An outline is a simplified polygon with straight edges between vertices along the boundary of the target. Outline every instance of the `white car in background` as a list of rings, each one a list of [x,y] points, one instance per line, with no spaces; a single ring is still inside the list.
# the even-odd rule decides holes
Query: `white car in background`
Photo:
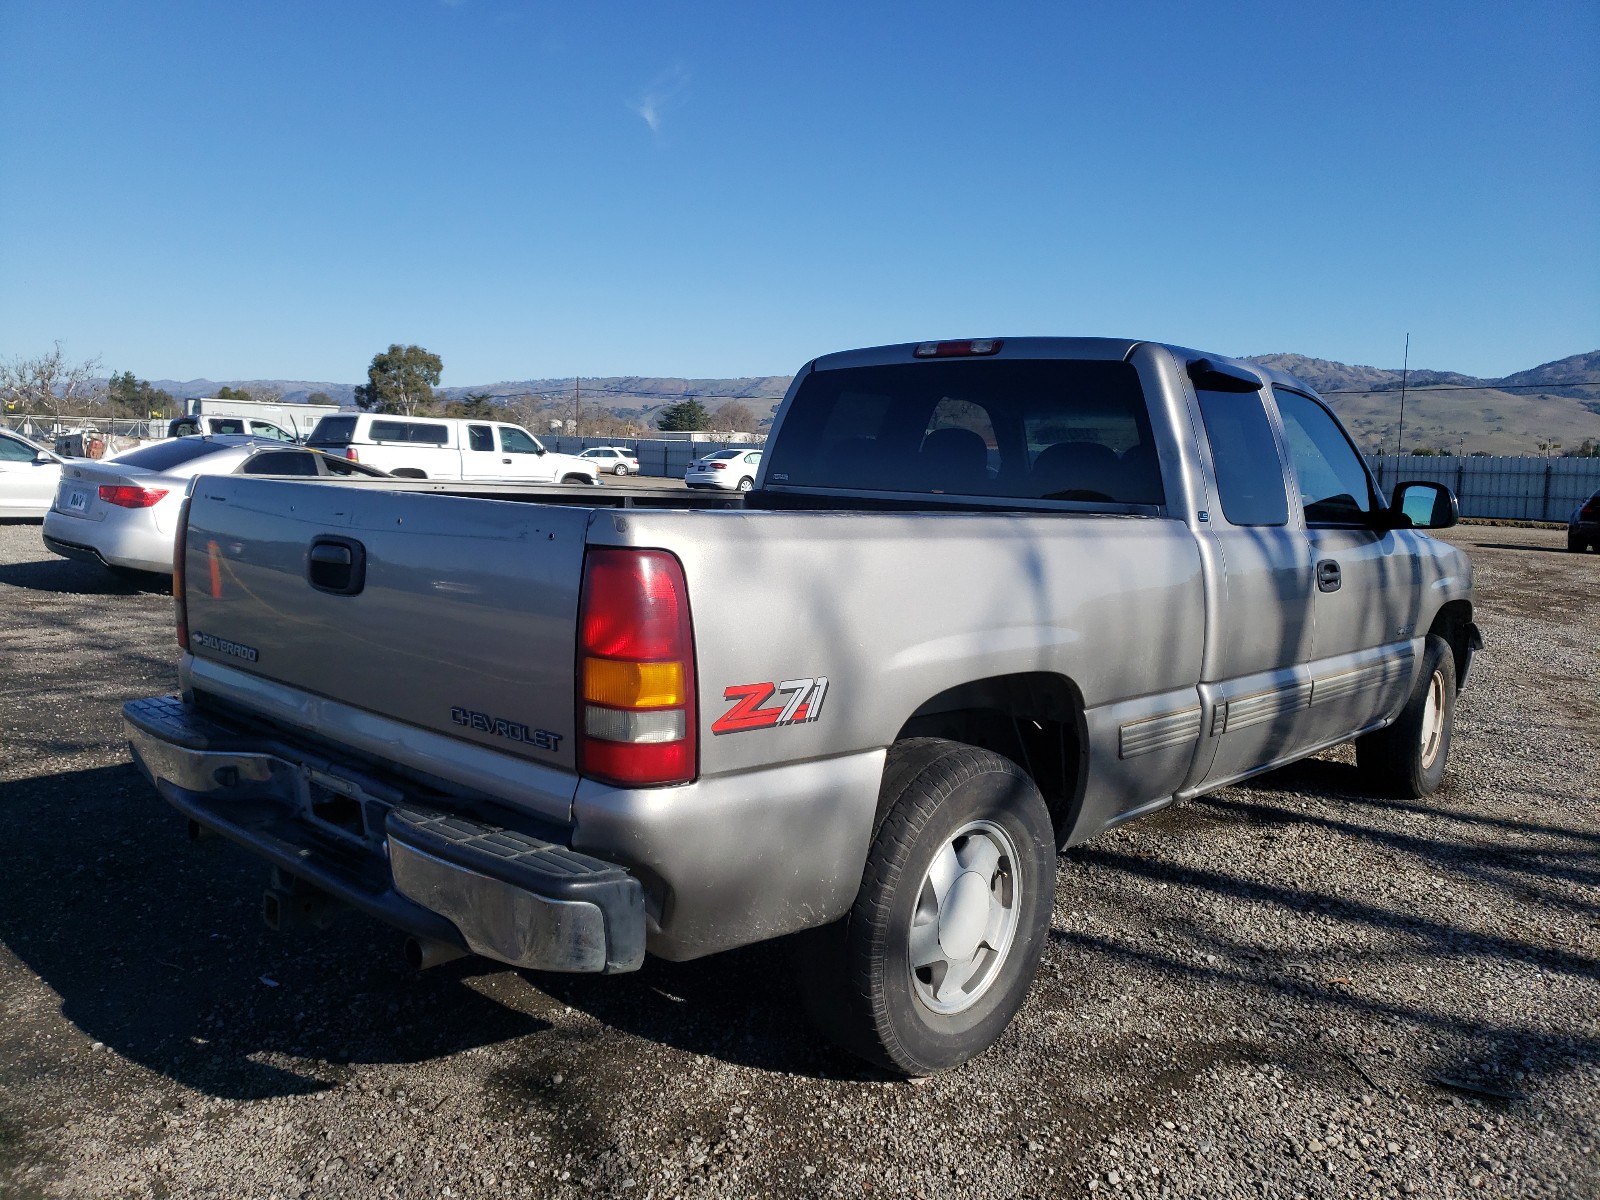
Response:
[[[610,473],[618,476],[635,475],[640,473],[640,465],[635,451],[623,447],[606,446],[586,448],[578,457],[594,461],[597,468],[601,473]]]
[[[0,429],[0,517],[38,518],[44,516],[49,509],[56,493],[64,459],[27,438],[6,429]]]
[[[398,477],[454,480],[594,485],[599,482],[599,470],[594,460],[551,451],[522,427],[503,422],[467,418],[419,417],[366,413],[338,413],[321,418],[306,444],[355,462],[368,463]]]
[[[184,437],[147,445],[106,461],[70,460],[62,464],[54,503],[45,515],[42,533],[46,548],[64,557],[98,562],[115,572],[171,573],[178,516],[193,479],[202,475],[244,474],[312,478],[387,477],[387,472],[315,450],[252,436],[224,435]]]
[[[753,488],[763,451],[747,447],[727,449],[715,452],[691,463],[685,475],[685,484],[691,488],[715,488],[748,492]]]

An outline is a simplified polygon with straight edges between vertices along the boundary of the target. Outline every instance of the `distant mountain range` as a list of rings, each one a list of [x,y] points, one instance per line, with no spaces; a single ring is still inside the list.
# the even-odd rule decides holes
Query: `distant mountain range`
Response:
[[[1574,450],[1587,439],[1600,443],[1600,354],[1599,350],[1571,356],[1494,380],[1451,372],[1413,371],[1405,378],[1405,447],[1499,454],[1539,454],[1543,442]],[[1253,356],[1248,360],[1289,372],[1319,390],[1350,426],[1365,450],[1393,452],[1397,443],[1402,372],[1285,353]],[[696,379],[630,376],[580,379],[575,383],[580,409],[597,406],[647,422],[662,408],[693,396],[714,412],[720,404],[737,400],[764,418],[772,412],[789,385],[791,376]],[[353,384],[294,380],[199,380],[154,380],[151,384],[181,399],[212,395],[222,387],[274,393],[291,402],[302,402],[317,391],[344,405],[353,403]],[[438,389],[446,400],[486,393],[496,401],[530,393],[568,400],[574,396],[575,380],[534,379]]]

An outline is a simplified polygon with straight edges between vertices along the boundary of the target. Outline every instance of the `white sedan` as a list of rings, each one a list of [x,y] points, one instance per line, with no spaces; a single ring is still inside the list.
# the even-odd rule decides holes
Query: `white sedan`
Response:
[[[744,448],[720,450],[690,464],[685,476],[685,483],[690,488],[716,488],[746,492],[752,490],[763,451]]]
[[[42,533],[46,548],[64,557],[98,562],[115,572],[171,573],[178,518],[192,480],[199,475],[244,474],[314,478],[387,477],[387,472],[318,451],[251,436],[187,436],[144,446],[107,461],[75,460],[64,464],[53,507],[45,515]]]
[[[64,459],[20,435],[5,429],[0,429],[0,517],[38,518],[46,515],[56,494]]]

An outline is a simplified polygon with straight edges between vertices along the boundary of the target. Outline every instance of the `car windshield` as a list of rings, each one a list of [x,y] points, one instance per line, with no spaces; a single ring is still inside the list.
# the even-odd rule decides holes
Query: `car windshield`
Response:
[[[230,448],[201,438],[180,438],[139,448],[117,456],[114,461],[119,465],[129,465],[153,471],[166,471],[204,456]]]

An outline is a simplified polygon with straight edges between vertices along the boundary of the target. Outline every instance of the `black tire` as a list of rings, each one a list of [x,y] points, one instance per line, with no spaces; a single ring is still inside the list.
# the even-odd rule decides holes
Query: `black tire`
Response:
[[[895,1074],[919,1077],[959,1065],[991,1046],[1009,1024],[1031,985],[1049,928],[1056,877],[1053,825],[1038,789],[1017,764],[986,750],[938,739],[909,739],[890,748],[880,794],[879,817],[858,897],[846,918],[796,939],[796,965],[801,994],[816,1025],[843,1048]],[[924,949],[945,957],[930,967],[913,968],[913,940],[919,929]],[[932,871],[936,859],[960,867],[939,897]],[[970,904],[987,916],[982,937],[975,937]],[[956,985],[970,967],[965,989]],[[971,957],[957,961],[970,943]]]
[[[613,469],[613,473],[618,477],[627,476],[630,472],[626,464],[622,463],[617,463]]]
[[[751,491],[753,487],[753,479],[748,476],[741,478],[736,489],[742,493]]]
[[[1569,532],[1567,536],[1567,548],[1569,552],[1582,553],[1586,551],[1587,547],[1585,540],[1575,532]]]
[[[1451,738],[1457,690],[1454,656],[1446,639],[1432,633],[1426,639],[1421,671],[1403,710],[1390,726],[1355,740],[1357,765],[1368,789],[1378,795],[1419,799],[1434,792],[1442,782]]]
[[[560,482],[564,485],[582,485],[589,486],[598,484],[598,479],[581,474],[570,474],[563,477]]]

